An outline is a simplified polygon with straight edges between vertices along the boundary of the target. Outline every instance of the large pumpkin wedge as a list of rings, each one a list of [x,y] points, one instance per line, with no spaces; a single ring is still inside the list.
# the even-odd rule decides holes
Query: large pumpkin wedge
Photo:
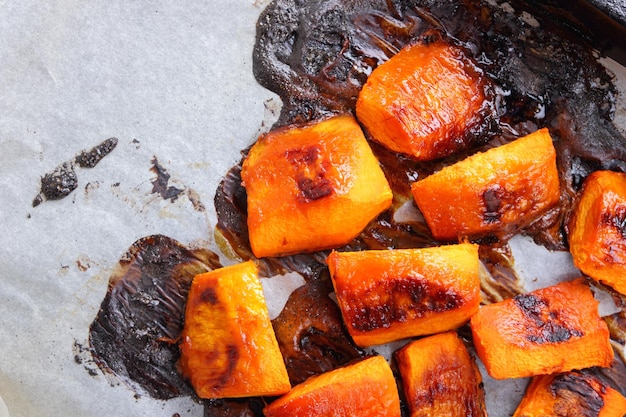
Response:
[[[465,416],[486,417],[485,394],[482,382],[482,377],[474,360],[461,340],[453,330],[413,341],[396,351],[395,356],[402,379],[402,384],[410,412],[412,417],[431,416]]]
[[[457,328],[469,320],[472,315],[478,311],[480,300],[480,288],[478,246],[471,244],[460,244],[420,249],[376,250],[349,252],[333,251],[327,259],[338,302],[348,331],[355,343],[361,346],[369,346],[420,335],[433,334]]]
[[[507,236],[528,225],[557,203],[560,197],[559,176],[556,164],[556,153],[548,129],[542,129],[517,140],[473,155],[412,184],[412,194],[434,237],[445,240],[480,237],[491,234]]]
[[[609,171],[595,171],[586,179],[569,223],[569,245],[575,266],[594,279],[610,286],[622,294],[626,296],[626,174]]]
[[[389,365],[382,356],[373,356],[365,359],[310,378],[295,387],[290,391],[263,409],[265,417],[400,417],[400,401],[396,383],[393,373]]]
[[[180,344],[181,356],[180,363],[183,373],[190,381],[200,398],[228,398],[277,395],[287,392],[291,387],[286,369],[270,320],[256,266],[251,260],[198,275],[193,280],[186,307],[185,322]]]
[[[472,317],[470,322],[476,351],[491,376],[497,379],[525,377],[570,371],[595,366],[606,367],[611,364],[614,354],[610,342],[608,326],[600,317],[598,311],[598,304],[589,288],[581,278],[515,296],[504,301],[484,306]]]
[[[353,239],[380,213],[391,205],[392,192],[379,164],[355,119],[349,116],[338,116],[320,122],[300,127],[291,127],[275,130],[261,137],[251,148],[243,164],[241,175],[247,196],[249,238],[253,253],[258,257],[277,256],[314,251],[336,247],[347,243]]]
[[[430,160],[447,156],[472,145],[488,123],[486,119],[490,117],[492,112],[488,95],[489,83],[470,57],[463,49],[445,40],[437,34],[429,33],[420,41],[406,46],[386,62],[377,67],[368,78],[359,95],[356,105],[357,118],[362,122],[374,140],[394,151],[407,154],[419,160]]]
[[[626,398],[619,392],[606,384],[592,374],[576,372],[568,372],[560,374],[535,376],[528,387],[526,392],[513,417],[575,416],[622,417],[626,415]]]

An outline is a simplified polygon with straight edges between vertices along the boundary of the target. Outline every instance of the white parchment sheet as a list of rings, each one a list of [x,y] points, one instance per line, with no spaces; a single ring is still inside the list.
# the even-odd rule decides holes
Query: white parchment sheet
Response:
[[[186,398],[163,402],[142,396],[99,372],[92,375],[80,349],[87,344],[88,329],[106,292],[108,279],[120,256],[139,238],[156,233],[172,237],[187,245],[213,248],[214,194],[221,177],[240,159],[240,151],[273,123],[281,105],[277,97],[257,84],[251,71],[256,19],[269,0],[237,0],[169,2],[51,0],[47,2],[0,0],[0,394],[11,417],[162,416],[202,416],[202,409]],[[66,198],[32,207],[42,176],[110,137],[119,138],[117,148],[92,169],[76,168],[78,188]],[[511,380],[500,390],[489,390],[488,399],[493,416],[507,415],[516,404],[505,407],[509,395],[520,395],[525,384]],[[151,192],[155,175],[150,169],[155,158],[170,176],[169,184],[185,191],[173,202]],[[558,274],[575,274],[566,255],[556,254],[563,266]],[[530,283],[538,277],[532,263],[525,264],[519,256]],[[0,401],[0,417],[7,415]]]

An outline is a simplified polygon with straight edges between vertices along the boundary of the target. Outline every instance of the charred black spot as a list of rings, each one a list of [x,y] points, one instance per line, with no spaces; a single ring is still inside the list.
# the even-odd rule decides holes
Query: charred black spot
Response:
[[[580,337],[584,335],[581,331],[567,327],[560,318],[559,311],[550,309],[548,301],[533,294],[521,294],[514,297],[513,300],[524,314],[527,317],[534,323],[535,328],[530,329],[526,329],[528,333],[525,337],[531,342],[540,344],[547,343],[557,343],[566,341],[574,337]]]
[[[547,306],[543,299],[531,294],[520,294],[513,298],[515,302],[518,306],[524,313],[526,315],[533,318],[539,318],[543,310],[547,308]]]
[[[555,398],[554,412],[558,415],[579,415],[585,417],[597,417],[604,405],[604,401],[601,394],[607,389],[598,379],[590,375],[571,372],[555,376],[549,388],[550,392]]]
[[[483,221],[486,223],[495,223],[501,220],[502,214],[502,197],[504,189],[498,185],[494,185],[485,191],[482,196],[485,209],[483,216]]]
[[[327,162],[321,158],[321,150],[319,146],[310,146],[303,149],[294,149],[286,151],[285,156],[296,170],[296,180],[300,193],[297,197],[299,201],[308,202],[319,200],[332,194],[334,189],[330,180],[326,178],[326,168]]]
[[[212,288],[206,288],[201,294],[199,299],[203,302],[211,304],[217,304],[218,302],[218,298],[216,293],[214,289]]]
[[[463,298],[451,289],[426,280],[422,277],[407,277],[389,282],[384,282],[353,297],[347,301],[353,308],[354,312],[350,320],[354,328],[360,331],[371,331],[377,329],[390,327],[394,323],[400,323],[432,313],[448,311],[457,308],[463,304]]]
[[[236,368],[240,355],[240,353],[236,345],[232,344],[226,347],[227,361],[227,367],[221,375],[219,379],[219,385],[223,385],[227,383],[230,379],[235,368]]]
[[[615,228],[623,239],[626,239],[626,205],[617,205],[612,213],[605,212],[602,216],[602,222],[611,226]]]
[[[298,184],[301,194],[302,200],[309,202],[321,199],[332,194],[333,190],[331,182],[322,176],[320,176],[313,178],[302,178],[298,179]]]

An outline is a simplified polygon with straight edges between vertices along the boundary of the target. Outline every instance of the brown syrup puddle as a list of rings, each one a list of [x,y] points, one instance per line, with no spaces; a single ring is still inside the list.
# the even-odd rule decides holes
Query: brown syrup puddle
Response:
[[[259,19],[253,66],[258,82],[280,95],[284,104],[277,126],[306,122],[340,113],[352,113],[358,92],[370,72],[404,46],[433,28],[469,52],[498,88],[494,113],[497,126],[488,128],[482,146],[451,158],[423,164],[371,144],[394,191],[393,207],[373,221],[357,239],[339,250],[427,247],[437,245],[423,220],[396,222],[393,215],[411,198],[409,184],[473,152],[506,143],[541,127],[549,127],[555,141],[562,187],[560,204],[522,232],[550,249],[567,249],[564,227],[573,201],[584,177],[596,169],[626,170],[626,141],[611,122],[615,91],[611,79],[592,54],[585,32],[567,32],[546,15],[554,4],[539,8],[523,2],[508,2],[518,9],[534,11],[542,26],[536,28],[509,11],[485,3],[442,1],[338,1],[309,2],[297,0],[274,0]],[[199,261],[194,253],[165,237],[148,237],[137,242],[114,275],[100,313],[92,325],[90,341],[98,364],[159,399],[192,394],[192,390],[176,371],[178,352],[176,341],[182,325],[186,293],[193,273],[220,266],[212,255]],[[273,321],[292,384],[365,355],[350,342],[335,304],[328,295],[333,290],[324,261],[327,252],[258,260],[263,277],[294,271],[304,276],[306,285],[292,294],[283,312]],[[227,172],[214,197],[218,219],[217,232],[242,259],[253,259],[248,240],[245,189],[241,186],[240,163]],[[483,236],[475,241],[481,245],[480,255],[487,272],[483,277],[483,300],[491,303],[523,292],[515,275],[505,236]],[[262,416],[262,407],[268,399],[206,400],[204,416]],[[617,359],[612,368],[594,371],[619,390],[626,385],[625,365]]]

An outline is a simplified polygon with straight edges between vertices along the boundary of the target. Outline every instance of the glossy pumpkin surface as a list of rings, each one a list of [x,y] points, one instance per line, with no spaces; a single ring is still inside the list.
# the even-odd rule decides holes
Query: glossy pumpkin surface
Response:
[[[186,307],[185,322],[180,344],[181,356],[180,363],[183,373],[190,381],[200,398],[231,398],[281,394],[287,392],[291,387],[284,362],[273,331],[261,285],[257,275],[257,267],[251,260],[198,275],[193,280]]]
[[[598,304],[589,288],[581,278],[519,295],[501,302],[483,306],[470,322],[476,351],[491,376],[497,379],[515,378],[563,372],[595,366],[606,367],[610,365],[613,359],[613,350],[610,343],[608,327],[598,314]]]
[[[382,356],[373,356],[355,363],[315,376],[296,386],[288,393],[279,398],[265,407],[264,412],[265,417],[351,417],[355,416],[368,417],[400,417],[400,402],[395,379],[388,363]]]
[[[595,171],[585,180],[581,194],[569,223],[569,244],[574,264],[586,274],[598,281],[610,286],[622,294],[626,296],[626,174],[609,171]]]
[[[473,155],[412,184],[412,194],[434,237],[443,240],[455,240],[465,237],[481,237],[490,233],[507,235],[516,232],[519,228],[527,225],[557,203],[560,197],[559,178],[556,163],[556,152],[550,135],[547,129],[542,129],[531,134],[501,146]]]
[[[327,249],[346,244],[359,234],[376,216],[391,205],[392,193],[388,183],[356,120],[349,116],[339,116],[302,127],[290,127],[273,131],[261,137],[253,146],[243,164],[241,175],[247,194],[247,222],[251,247],[256,257],[276,256]]]
[[[480,301],[480,289],[478,247],[472,244],[460,244],[432,248],[393,250],[377,250],[353,252],[332,252],[327,259],[337,298],[348,331],[357,345],[366,346],[386,343],[395,340],[420,335],[432,334],[457,328],[466,322],[478,309]]]

